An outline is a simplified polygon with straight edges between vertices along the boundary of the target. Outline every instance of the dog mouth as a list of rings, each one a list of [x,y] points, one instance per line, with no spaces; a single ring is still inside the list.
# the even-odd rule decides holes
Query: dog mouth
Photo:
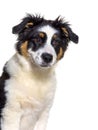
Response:
[[[42,62],[44,63],[39,64],[40,67],[45,68],[50,68],[51,66],[52,65]]]
[[[52,65],[48,63],[42,62],[38,62],[38,60],[34,60],[33,57],[31,60],[33,64],[34,64],[40,68],[50,68]]]

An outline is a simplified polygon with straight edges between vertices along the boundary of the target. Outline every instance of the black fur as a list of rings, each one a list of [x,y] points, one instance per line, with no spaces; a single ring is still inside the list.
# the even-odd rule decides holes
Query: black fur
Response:
[[[5,85],[6,79],[7,81],[10,77],[10,76],[6,70],[6,67],[4,67],[2,75],[0,78],[0,121],[1,121],[2,115],[2,110],[4,107],[6,102],[6,98],[5,93],[6,95],[5,89]],[[0,130],[1,130],[1,122],[0,123]]]
[[[66,29],[68,32],[68,36],[69,40],[75,43],[78,43],[79,38],[78,35],[75,34],[70,27],[70,23],[69,25],[68,22],[64,22],[63,18],[60,18],[60,15],[54,22],[53,20],[53,25],[56,29],[60,30],[63,35],[65,33],[60,29],[62,28],[66,28]]]
[[[13,27],[12,32],[14,34],[18,34],[22,32],[26,29],[25,26],[28,22],[33,22],[34,26],[36,26],[41,23],[42,23],[44,19],[41,17],[37,15],[35,16],[33,15],[32,17],[29,13],[27,16],[28,17],[23,18],[22,22],[19,24]]]

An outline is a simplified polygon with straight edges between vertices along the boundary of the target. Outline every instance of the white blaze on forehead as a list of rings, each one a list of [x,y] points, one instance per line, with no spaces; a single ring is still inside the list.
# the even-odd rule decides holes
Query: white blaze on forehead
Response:
[[[50,43],[52,38],[55,33],[57,33],[57,30],[48,25],[47,25],[45,26],[44,26],[38,29],[38,31],[40,31],[46,33],[47,37],[47,44],[49,44]]]
[[[43,32],[45,33],[47,37],[45,45],[43,49],[45,49],[43,50],[51,53],[54,53],[55,51],[52,45],[51,44],[52,38],[55,33],[57,33],[57,30],[52,27],[48,25],[47,25],[45,26],[44,26],[38,29],[38,31]]]
[[[58,32],[57,30],[52,27],[48,25],[44,26],[38,29],[38,31],[43,32],[45,33],[47,37],[46,42],[43,48],[40,49],[41,53],[45,53],[43,52],[49,53],[53,55],[53,62],[55,62],[57,57],[55,50],[51,43],[52,39],[54,34]]]

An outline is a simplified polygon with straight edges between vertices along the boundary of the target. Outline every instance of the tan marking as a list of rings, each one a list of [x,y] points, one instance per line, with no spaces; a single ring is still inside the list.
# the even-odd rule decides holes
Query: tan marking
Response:
[[[41,32],[40,31],[39,36],[42,38],[44,38],[45,34]]]
[[[55,33],[53,36],[53,39],[56,39],[57,37],[57,35]]]
[[[63,53],[63,50],[60,46],[60,50],[59,53],[57,57],[57,61],[58,60],[62,57]]]
[[[31,22],[28,23],[24,26],[27,28],[29,28],[29,26],[33,26],[33,23]]]
[[[68,37],[68,32],[66,28],[63,27],[61,28],[63,32],[64,32],[67,37]]]
[[[26,42],[22,43],[21,48],[21,54],[26,57],[28,56],[27,48],[28,42],[29,41],[24,41]]]

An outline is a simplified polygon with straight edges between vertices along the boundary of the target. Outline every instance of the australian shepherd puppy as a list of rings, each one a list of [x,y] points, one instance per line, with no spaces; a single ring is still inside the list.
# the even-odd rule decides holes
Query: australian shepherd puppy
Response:
[[[58,17],[57,19],[53,20],[47,20],[42,17],[38,16],[26,15],[28,16],[24,18],[21,23],[15,26],[12,30],[13,34],[17,34],[18,36],[17,42],[16,45],[16,53],[4,66],[2,75],[0,78],[0,130],[45,130],[46,125],[49,112],[50,109],[52,105],[56,87],[56,82],[54,69],[55,64],[63,57],[66,50],[70,41],[75,42],[73,43],[78,43],[78,37],[72,30],[67,22],[64,22],[62,18]]]

